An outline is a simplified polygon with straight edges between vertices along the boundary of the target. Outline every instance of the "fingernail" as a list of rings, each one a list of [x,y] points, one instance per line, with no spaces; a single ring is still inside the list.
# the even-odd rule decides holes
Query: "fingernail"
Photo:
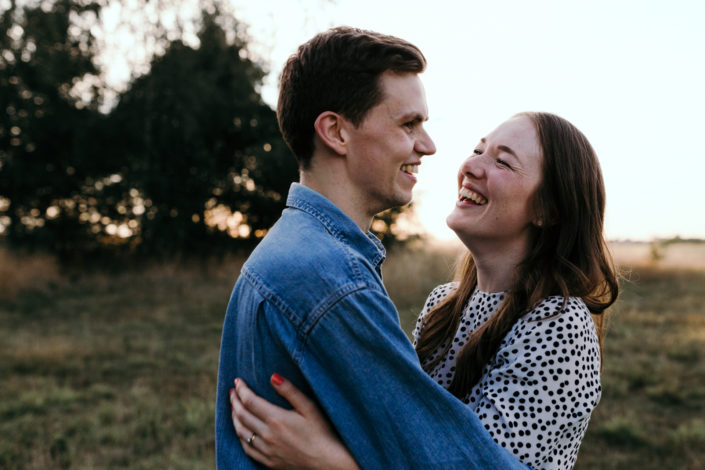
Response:
[[[275,373],[271,376],[271,381],[274,385],[278,385],[277,386],[282,384],[284,380],[279,374]]]
[[[237,379],[234,379],[234,386],[236,387],[239,381],[239,378],[235,378]]]
[[[232,399],[233,391],[234,393],[234,388],[231,388],[229,391],[229,395]]]

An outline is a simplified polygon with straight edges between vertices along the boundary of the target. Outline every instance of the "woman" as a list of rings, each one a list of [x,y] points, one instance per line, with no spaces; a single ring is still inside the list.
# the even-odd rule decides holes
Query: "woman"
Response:
[[[414,330],[414,345],[425,372],[475,411],[496,442],[511,451],[523,463],[537,469],[572,469],[591,413],[599,401],[603,312],[617,299],[617,280],[603,237],[605,194],[599,163],[586,137],[566,120],[548,113],[521,113],[505,122],[479,142],[472,155],[462,164],[458,176],[458,200],[446,222],[468,249],[458,282],[439,286],[430,295]],[[313,404],[276,373],[271,384],[294,405],[294,412],[278,408],[256,397],[242,381],[236,381],[235,393],[231,393],[234,424],[249,456],[273,468],[357,468]],[[251,442],[255,432],[259,443]]]

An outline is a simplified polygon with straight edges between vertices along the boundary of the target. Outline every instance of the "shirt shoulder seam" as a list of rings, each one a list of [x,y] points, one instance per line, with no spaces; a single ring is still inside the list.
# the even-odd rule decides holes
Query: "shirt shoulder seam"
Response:
[[[241,273],[247,280],[262,296],[266,300],[271,303],[279,310],[286,315],[288,319],[294,326],[300,339],[304,340],[311,330],[325,313],[331,310],[339,301],[355,292],[367,289],[371,291],[378,291],[384,294],[375,283],[357,279],[342,285],[331,293],[316,305],[312,311],[301,319],[296,316],[293,308],[292,308],[253,271],[244,266]]]

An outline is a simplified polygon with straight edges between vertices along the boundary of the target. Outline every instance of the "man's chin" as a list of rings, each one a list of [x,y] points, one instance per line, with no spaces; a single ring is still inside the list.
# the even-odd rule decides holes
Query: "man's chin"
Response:
[[[406,195],[401,195],[397,198],[393,207],[401,207],[406,206],[412,202],[413,198],[411,193],[410,193]]]

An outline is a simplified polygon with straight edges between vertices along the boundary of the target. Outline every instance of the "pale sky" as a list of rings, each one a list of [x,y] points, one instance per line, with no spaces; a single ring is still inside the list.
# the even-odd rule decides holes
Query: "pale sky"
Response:
[[[426,125],[437,146],[437,154],[423,158],[415,196],[417,216],[430,234],[444,240],[455,236],[444,224],[456,198],[455,175],[460,164],[472,151],[477,141],[517,111],[550,111],[568,119],[585,133],[600,157],[607,191],[606,235],[611,239],[645,239],[676,236],[705,238],[705,147],[702,143],[705,128],[705,3],[701,0],[631,1],[528,1],[524,0],[484,1],[424,1],[338,0],[334,2],[297,0],[233,0],[238,18],[249,25],[249,34],[257,43],[252,49],[268,60],[271,73],[262,92],[266,102],[276,106],[276,81],[286,58],[304,41],[333,25],[348,25],[396,35],[419,45],[428,60],[428,70],[422,75],[431,118]]]

